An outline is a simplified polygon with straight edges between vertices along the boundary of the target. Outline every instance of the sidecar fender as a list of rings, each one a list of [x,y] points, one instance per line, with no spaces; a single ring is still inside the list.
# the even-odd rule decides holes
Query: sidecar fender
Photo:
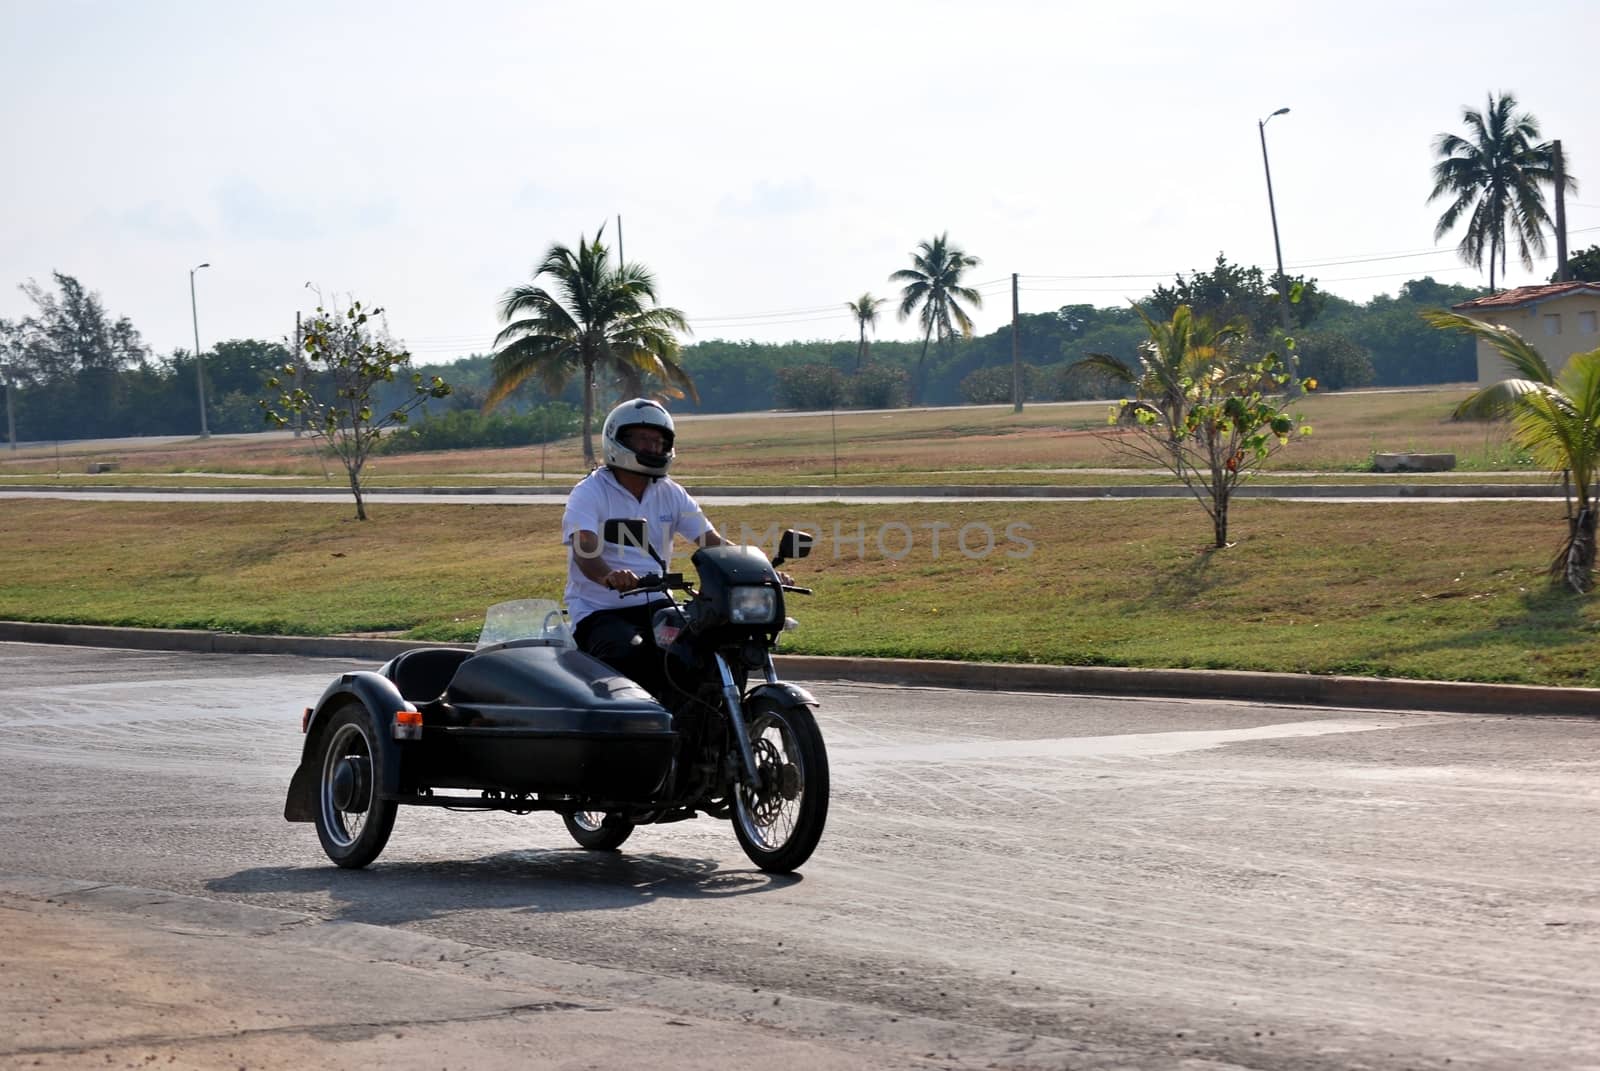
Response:
[[[321,737],[334,711],[352,698],[366,707],[375,728],[380,796],[393,798],[400,793],[402,748],[393,737],[392,728],[396,711],[416,711],[415,705],[403,698],[393,682],[375,672],[357,671],[341,675],[331,683],[311,711],[305,726],[305,740],[299,765],[292,778],[285,806],[284,818],[289,821],[314,821],[317,807],[318,765]]]
[[[760,699],[767,699],[783,709],[815,707],[820,704],[809,691],[796,685],[785,682],[760,684],[749,692],[746,701],[747,706]]]

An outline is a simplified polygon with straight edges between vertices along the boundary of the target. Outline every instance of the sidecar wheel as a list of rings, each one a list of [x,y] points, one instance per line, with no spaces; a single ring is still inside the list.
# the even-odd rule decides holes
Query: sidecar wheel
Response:
[[[798,868],[811,856],[822,835],[828,809],[829,775],[825,744],[811,712],[803,707],[784,708],[768,701],[753,705],[748,714],[749,733],[761,778],[759,788],[741,785],[735,792],[733,825],[740,844],[749,858],[765,871],[785,874]]]
[[[343,868],[363,868],[372,862],[383,850],[392,832],[398,803],[379,799],[378,740],[371,716],[362,704],[350,703],[337,710],[325,730],[319,759],[318,804],[314,822],[324,851],[333,862]]]
[[[633,823],[604,812],[590,811],[563,815],[563,820],[569,833],[580,846],[594,851],[614,851],[629,838],[635,827]]]

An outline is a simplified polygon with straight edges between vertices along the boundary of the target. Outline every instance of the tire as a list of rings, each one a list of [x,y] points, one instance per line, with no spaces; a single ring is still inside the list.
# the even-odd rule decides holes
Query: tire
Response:
[[[562,816],[570,836],[583,848],[596,851],[613,851],[620,847],[631,835],[635,827],[633,823],[604,812],[586,811]]]
[[[372,717],[360,702],[350,702],[335,711],[324,731],[318,760],[317,805],[314,823],[325,854],[339,867],[356,869],[366,867],[383,851],[393,829],[398,803],[379,799],[379,778],[375,768],[381,745]]]
[[[735,790],[733,824],[740,843],[747,856],[763,871],[788,874],[806,862],[817,846],[825,826],[829,795],[829,772],[824,742],[812,712],[804,707],[782,707],[768,700],[755,703],[745,715],[762,782],[758,790],[742,784]]]

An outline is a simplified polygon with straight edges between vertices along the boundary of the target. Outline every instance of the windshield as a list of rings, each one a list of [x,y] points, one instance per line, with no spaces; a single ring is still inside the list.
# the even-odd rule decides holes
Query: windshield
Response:
[[[557,601],[545,599],[526,599],[495,604],[488,609],[477,646],[481,648],[516,641],[536,641],[559,647],[577,647],[567,623],[565,612]]]

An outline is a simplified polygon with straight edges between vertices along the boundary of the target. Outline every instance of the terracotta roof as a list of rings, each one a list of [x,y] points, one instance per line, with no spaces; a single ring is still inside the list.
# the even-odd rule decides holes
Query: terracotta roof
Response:
[[[1469,300],[1452,306],[1453,310],[1464,311],[1487,309],[1512,309],[1575,294],[1589,294],[1600,296],[1600,284],[1580,281],[1571,281],[1559,283],[1515,288],[1492,295]]]

